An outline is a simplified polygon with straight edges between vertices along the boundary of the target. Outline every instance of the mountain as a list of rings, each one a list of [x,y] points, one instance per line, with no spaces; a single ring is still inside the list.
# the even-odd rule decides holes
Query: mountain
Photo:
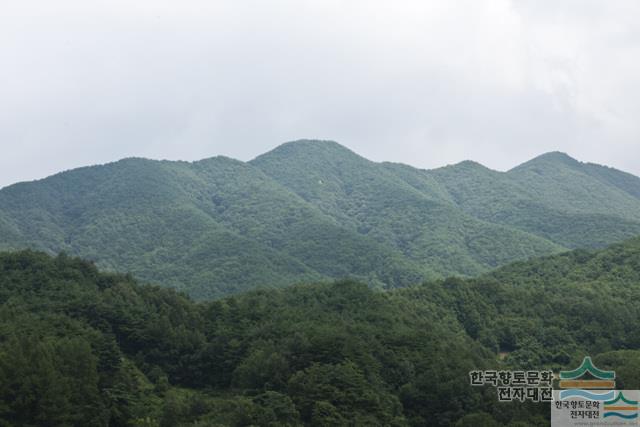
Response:
[[[230,425],[345,425],[349,419],[358,425],[408,425],[407,415],[415,414],[415,419],[440,419],[442,425],[459,418],[477,392],[467,385],[466,371],[487,364],[491,355],[466,336],[453,317],[429,303],[412,309],[362,284],[349,282],[258,291],[198,305],[169,289],[139,285],[129,276],[100,273],[91,263],[65,256],[49,257],[43,253],[26,252],[0,254],[0,425],[52,425],[105,426],[146,425],[165,426]],[[441,379],[450,383],[446,396],[459,401],[454,404],[427,405],[408,396],[405,410],[397,389],[407,383],[407,394],[413,393],[409,384],[415,372],[426,375],[437,370]]]
[[[377,287],[400,287],[450,275],[474,276],[514,261],[580,247],[599,247],[640,234],[640,178],[617,170],[579,162],[559,153],[548,153],[507,172],[493,171],[471,161],[433,170],[422,170],[399,164],[370,162],[335,142],[303,140],[284,144],[246,163],[220,156],[195,162],[161,161],[131,158],[104,165],[74,169],[38,181],[14,184],[0,190],[0,249],[31,248],[53,253],[62,251],[90,259],[108,271],[128,271],[140,279],[178,288],[199,299],[214,298],[257,287],[279,287],[296,283],[350,277]]]
[[[640,178],[617,170],[596,165],[580,163],[564,153],[546,153],[505,173],[493,171],[476,164],[464,163],[429,171],[450,193],[458,206],[466,212],[478,218],[494,223],[517,228],[547,239],[568,248],[589,247],[599,247],[640,234]]]
[[[431,177],[403,165],[378,164],[367,160],[332,142],[300,141],[284,145],[250,162],[285,187],[291,190],[343,226],[373,238],[377,241],[400,250],[405,257],[426,267],[440,275],[455,274],[473,275],[513,260],[561,250],[561,247],[529,233],[480,220],[463,212],[449,200],[446,191]]]
[[[115,163],[69,171],[38,182],[17,184],[0,191],[0,208],[8,226],[2,234],[9,237],[2,243],[7,248],[32,247],[52,252],[65,251],[71,254],[81,254],[107,269],[129,271],[143,279],[183,289],[196,297],[207,298],[235,292],[248,287],[280,285],[352,274],[356,277],[378,274],[387,283],[394,284],[397,277],[406,282],[419,280],[424,272],[408,263],[395,251],[353,231],[345,229],[250,165],[228,158],[215,158],[192,163],[126,159]]]
[[[600,250],[581,250],[515,263],[472,279],[451,278],[384,292],[351,281],[255,290],[212,301],[196,303],[171,289],[138,284],[131,276],[100,272],[89,262],[62,255],[54,257],[30,251],[0,254],[0,425],[83,425],[238,426],[248,425],[493,426],[549,426],[549,405],[498,402],[495,387],[470,387],[470,370],[555,370],[576,368],[585,355],[591,355],[598,368],[615,370],[618,389],[640,388],[640,334],[636,325],[640,312],[640,237]]]

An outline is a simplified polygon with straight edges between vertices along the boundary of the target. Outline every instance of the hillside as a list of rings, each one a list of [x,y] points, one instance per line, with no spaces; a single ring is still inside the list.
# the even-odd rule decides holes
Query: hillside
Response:
[[[0,422],[4,425],[34,425],[45,419],[50,425],[175,426],[310,425],[479,426],[548,426],[549,407],[543,404],[497,403],[494,389],[469,387],[468,372],[473,369],[572,369],[588,353],[600,368],[615,369],[618,388],[640,388],[640,336],[635,324],[640,313],[640,238],[597,251],[577,251],[513,264],[472,280],[450,279],[383,293],[354,282],[295,286],[283,289],[257,290],[211,302],[195,303],[169,289],[139,285],[129,276],[101,273],[88,262],[63,256],[53,257],[34,252],[0,253]],[[507,354],[506,359],[497,358],[498,350]]]
[[[640,313],[640,238],[635,238],[600,250],[588,250],[580,249],[565,253],[511,264],[476,278],[464,280],[451,278],[414,288],[397,290],[398,294],[408,296],[418,301],[427,301],[453,310],[469,335],[495,351],[508,353],[507,362],[523,366],[551,365],[568,363],[572,356],[577,353],[600,353],[621,349],[640,350],[640,332],[636,326]]]
[[[408,262],[395,250],[339,225],[313,207],[254,168],[241,162],[225,158],[214,158],[192,163],[128,159],[111,164],[69,171],[38,182],[17,184],[0,190],[0,210],[6,220],[1,245],[5,248],[29,247],[54,252],[63,251],[95,260],[104,268],[131,272],[139,278],[182,289],[199,298],[209,298],[261,286],[283,286],[291,283],[352,275],[380,285],[384,283],[392,286],[419,281],[427,272]]]
[[[296,141],[279,147],[247,163],[219,156],[195,162],[159,161],[135,158],[67,171],[39,181],[20,183],[0,189],[0,249],[38,249],[53,254],[61,251],[89,259],[105,270],[130,272],[140,279],[180,289],[199,299],[215,298],[252,288],[285,286],[295,283],[350,277],[380,288],[401,287],[449,275],[474,276],[510,262],[580,247],[599,247],[640,234],[640,178],[594,164],[584,164],[558,153],[546,154],[505,173],[493,171],[471,161],[426,172],[402,164],[374,163],[331,141]]]
[[[446,199],[446,194],[434,180],[424,177],[420,183],[409,184],[407,175],[401,176],[387,166],[371,162],[332,142],[301,141],[284,145],[250,162],[342,225],[399,250],[409,259],[429,268],[440,276],[451,274],[474,275],[510,261],[561,250],[559,246],[525,232],[479,220],[463,212]]]
[[[447,189],[458,207],[477,218],[529,232],[568,248],[589,247],[599,247],[640,234],[640,178],[614,169],[591,164],[584,164],[562,153],[547,153],[504,173],[493,171],[480,165],[467,162],[427,172]]]

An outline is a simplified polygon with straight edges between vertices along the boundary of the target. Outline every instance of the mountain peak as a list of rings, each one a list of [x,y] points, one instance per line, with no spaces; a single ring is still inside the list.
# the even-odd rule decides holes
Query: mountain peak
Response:
[[[552,151],[540,155],[534,158],[511,169],[511,171],[518,170],[529,167],[533,166],[546,165],[559,165],[572,166],[572,167],[580,165],[579,161],[570,156],[566,153],[558,151]]]
[[[577,162],[577,160],[567,154],[567,153],[559,151],[552,151],[540,155],[533,159],[531,160],[535,160],[538,159],[543,160],[568,161]]]
[[[333,140],[307,139],[300,139],[296,140],[290,141],[281,144],[269,152],[289,150],[313,150],[336,151],[353,152],[346,147]]]
[[[470,160],[465,160],[454,164],[449,164],[445,166],[434,169],[431,171],[438,172],[445,171],[450,172],[463,173],[461,174],[470,173],[482,173],[491,172],[498,173],[494,171],[478,162]]]
[[[453,165],[452,166],[454,167],[466,169],[484,169],[482,170],[488,169],[488,168],[480,163],[477,162],[472,160],[465,160],[460,162]]]
[[[267,159],[272,159],[277,158],[281,160],[298,159],[308,159],[312,158],[316,159],[335,160],[341,159],[362,160],[366,160],[348,148],[334,141],[328,140],[321,140],[301,139],[284,143],[274,149],[255,158],[249,163],[258,163]]]

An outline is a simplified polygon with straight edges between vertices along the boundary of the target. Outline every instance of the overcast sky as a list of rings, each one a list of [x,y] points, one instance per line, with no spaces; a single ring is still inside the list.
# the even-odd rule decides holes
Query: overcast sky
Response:
[[[65,169],[133,156],[191,160],[222,154],[246,161],[286,141],[303,138],[334,139],[369,159],[398,161],[426,169],[470,159],[503,171],[544,152],[561,150],[581,160],[606,164],[640,175],[640,1],[631,0],[519,1],[285,0],[131,1],[2,1],[0,14],[0,187],[18,181],[40,178]]]

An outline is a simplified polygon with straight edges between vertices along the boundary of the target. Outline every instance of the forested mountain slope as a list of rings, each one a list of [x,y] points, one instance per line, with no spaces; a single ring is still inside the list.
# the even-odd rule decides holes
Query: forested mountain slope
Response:
[[[599,247],[640,234],[640,178],[616,170],[579,162],[557,152],[544,155],[505,173],[493,171],[471,161],[430,171],[397,164],[371,162],[332,141],[297,141],[283,145],[247,163],[219,156],[195,162],[157,161],[136,158],[64,172],[39,181],[15,184],[0,190],[0,249],[32,248],[54,253],[62,251],[96,261],[101,268],[130,272],[141,279],[184,290],[196,298],[213,298],[257,287],[277,287],[302,282],[351,277],[377,287],[399,287],[453,274],[472,277],[513,261],[580,247]]]
[[[196,303],[172,290],[136,284],[130,276],[100,273],[87,261],[26,251],[0,254],[0,422],[4,425],[35,425],[46,420],[48,425],[145,426],[245,425],[500,426],[548,426],[548,404],[497,403],[495,388],[470,387],[468,373],[472,369],[572,369],[588,354],[601,369],[615,369],[618,388],[640,388],[640,337],[636,325],[640,312],[640,238],[597,251],[578,251],[513,264],[472,280],[450,279],[384,292],[353,282],[295,286],[282,289],[258,290],[210,302]]]
[[[614,169],[597,165],[581,163],[562,153],[547,153],[504,173],[493,171],[475,163],[465,162],[427,172],[447,189],[458,206],[475,217],[498,224],[507,225],[540,236],[569,248],[588,247],[599,247],[640,234],[640,178]]]
[[[479,220],[468,215],[446,199],[447,195],[436,181],[427,176],[421,177],[421,183],[413,185],[384,165],[370,162],[334,142],[299,141],[295,143],[286,144],[250,162],[345,227],[353,229],[399,250],[408,258],[442,275],[454,273],[472,275],[515,259],[524,259],[535,255],[557,251],[560,247],[528,233]]]
[[[5,248],[31,247],[52,252],[66,251],[71,254],[80,254],[109,269],[129,271],[141,278],[185,289],[191,294],[200,298],[213,297],[259,286],[280,286],[297,282],[352,275],[374,283],[394,286],[418,281],[428,273],[420,266],[411,264],[394,248],[383,245],[368,237],[343,227],[254,167],[228,158],[215,158],[193,163],[129,159],[106,165],[78,169],[62,173],[38,182],[16,184],[0,191],[0,211],[5,219],[0,245]]]

